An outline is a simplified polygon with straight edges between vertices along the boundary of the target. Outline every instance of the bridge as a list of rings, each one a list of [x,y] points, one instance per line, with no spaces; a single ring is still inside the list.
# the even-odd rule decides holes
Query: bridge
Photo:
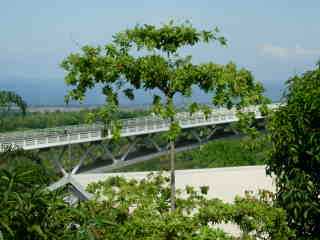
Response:
[[[130,143],[124,153],[120,156],[115,156],[108,148],[108,141],[113,138],[110,129],[105,129],[105,126],[101,124],[66,126],[53,128],[6,133],[0,134],[0,153],[9,148],[19,148],[25,150],[36,150],[61,147],[62,151],[57,158],[52,160],[56,167],[64,177],[49,187],[50,191],[69,184],[73,186],[75,192],[80,199],[87,199],[91,197],[74,178],[87,157],[95,158],[92,153],[92,149],[98,144],[102,147],[105,155],[112,159],[112,164],[117,165],[126,161],[128,155],[138,142],[138,136],[142,136],[144,141],[150,142],[158,152],[168,151],[166,147],[162,148],[152,139],[151,135],[168,131],[170,126],[169,121],[153,115],[141,117],[120,120],[122,126],[120,134],[121,138],[127,138]],[[192,134],[199,142],[203,141],[202,137],[193,130],[202,126],[211,129],[205,138],[208,139],[214,134],[219,125],[234,123],[238,121],[237,113],[237,109],[214,108],[209,116],[205,116],[203,112],[197,112],[191,115],[189,112],[182,112],[178,113],[176,118],[182,129],[190,129]],[[91,144],[84,152],[83,156],[79,160],[77,164],[68,172],[63,166],[61,162],[61,157],[68,147],[75,144],[87,144]],[[263,118],[257,106],[251,106],[244,109],[245,112],[254,112],[256,120]],[[278,108],[279,103],[267,105],[270,110]]]

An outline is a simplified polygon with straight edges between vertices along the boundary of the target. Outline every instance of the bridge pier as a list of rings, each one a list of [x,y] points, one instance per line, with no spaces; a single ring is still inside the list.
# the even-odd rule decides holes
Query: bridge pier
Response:
[[[61,162],[62,157],[64,153],[67,149],[68,148],[69,150],[68,155],[69,153],[69,158],[71,157],[70,146],[64,146],[61,151],[57,158],[53,158],[52,160],[57,169],[61,172],[63,176],[61,179],[54,183],[47,188],[51,191],[57,190],[59,188],[64,187],[68,185],[72,185],[73,193],[81,200],[87,200],[91,198],[91,194],[85,191],[85,190],[74,178],[75,175],[83,164],[85,158],[89,156],[91,152],[94,147],[94,145],[90,145],[85,152],[78,162],[72,169],[69,173],[63,166]]]
[[[129,143],[125,151],[121,155],[117,157],[107,146],[108,145],[103,142],[102,142],[99,144],[100,146],[104,151],[103,159],[105,156],[110,158],[113,162],[113,164],[119,164],[117,163],[126,161],[128,156],[133,150],[139,142],[151,143],[151,145],[155,148],[157,152],[160,152],[167,148],[167,146],[162,148],[163,147],[160,147],[158,143],[153,139],[152,138],[150,134],[146,135],[142,135],[138,137],[129,137]]]
[[[64,187],[68,185],[71,185],[73,190],[73,192],[78,199],[81,200],[89,200],[92,196],[92,194],[91,194],[86,191],[85,190],[80,183],[77,182],[74,177],[75,175],[71,173],[68,174],[59,180],[48,187],[48,190],[53,191],[54,191],[62,187]]]
[[[213,126],[209,126],[205,128],[209,130],[209,131],[207,135],[204,135],[201,129],[199,134],[197,131],[197,129],[193,129],[190,131],[192,136],[197,140],[199,144],[201,144],[209,140],[210,140],[211,137],[215,134],[218,129],[219,128],[215,125],[211,125]]]
[[[103,159],[106,156],[110,158],[113,162],[113,164],[117,164],[118,162],[125,161],[130,152],[131,152],[138,142],[140,140],[137,138],[132,139],[134,140],[130,140],[130,138],[128,138],[130,142],[127,148],[123,154],[118,158],[117,158],[107,146],[107,144],[105,144],[102,142],[99,144],[100,146],[104,151]],[[109,143],[110,141],[106,142]]]
[[[67,171],[66,171],[61,163],[61,158],[62,160],[63,155],[67,148],[67,146],[63,146],[63,147],[60,153],[57,157],[52,159],[52,161],[57,170],[61,173],[62,173],[63,176],[66,176],[67,175]]]
[[[210,129],[211,130],[207,136],[206,139],[207,141],[210,140],[210,139],[216,132],[218,128],[216,125],[212,125]]]
[[[149,141],[155,148],[158,152],[161,152],[163,149],[152,139],[150,133],[145,139],[145,141]]]
[[[62,174],[62,178],[48,187],[49,191],[53,191],[66,186],[71,185],[72,187],[72,191],[78,199],[83,200],[88,200],[93,196],[85,190],[75,179],[74,177],[78,172],[83,165],[85,160],[89,157],[94,161],[98,157],[93,155],[92,151],[98,146],[104,151],[103,155],[111,159],[114,166],[122,162],[126,161],[127,157],[137,144],[139,142],[143,140],[143,142],[150,143],[155,148],[157,152],[160,152],[167,148],[168,146],[161,148],[158,144],[152,137],[149,133],[147,136],[143,135],[139,137],[129,137],[129,143],[125,151],[120,156],[116,157],[114,153],[108,148],[108,143],[110,143],[110,140],[106,142],[102,141],[98,143],[94,144],[90,144],[88,147],[81,144],[81,149],[83,150],[83,154],[80,158],[76,165],[68,172],[62,163],[62,158],[68,149],[69,160],[71,160],[71,152],[70,145],[63,146],[60,152],[56,158],[51,159],[57,170]],[[85,146],[87,149],[85,150]]]
[[[103,158],[106,156],[110,158],[113,162],[113,163],[117,162],[117,160],[112,153],[107,147],[105,143],[104,145],[102,142],[98,145],[103,149],[104,153]],[[110,142],[109,140],[108,142]]]

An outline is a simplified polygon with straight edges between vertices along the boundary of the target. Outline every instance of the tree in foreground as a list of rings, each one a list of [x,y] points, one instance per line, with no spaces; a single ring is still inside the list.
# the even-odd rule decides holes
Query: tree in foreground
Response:
[[[213,63],[193,64],[191,56],[183,56],[178,53],[181,48],[191,47],[201,43],[217,42],[222,45],[226,45],[226,40],[219,35],[218,29],[210,30],[198,30],[188,22],[180,24],[170,22],[159,27],[151,25],[140,25],[116,34],[111,43],[101,47],[84,46],[81,53],[71,54],[63,61],[62,66],[67,72],[66,83],[75,87],[70,92],[66,99],[82,100],[87,90],[99,85],[103,86],[103,93],[106,97],[106,104],[100,113],[106,124],[111,123],[118,106],[118,91],[123,91],[130,99],[134,99],[134,89],[159,90],[161,95],[154,95],[152,111],[168,121],[170,125],[167,139],[170,146],[171,192],[171,209],[175,210],[175,169],[174,165],[175,149],[175,141],[180,131],[180,127],[177,117],[177,110],[174,104],[174,97],[178,94],[182,96],[191,96],[193,87],[198,87],[207,93],[213,93],[212,103],[216,106],[233,107],[240,109],[246,106],[265,103],[265,99],[262,95],[263,91],[262,85],[255,81],[251,73],[244,69],[238,69],[234,63],[223,65]],[[190,114],[201,109],[206,116],[210,113],[210,109],[195,102],[190,105]],[[116,136],[119,137],[119,131],[114,131]]]
[[[317,239],[320,235],[320,148],[320,62],[314,71],[308,71],[300,76],[295,76],[288,81],[288,89],[284,99],[286,104],[280,107],[280,109],[274,113],[268,125],[271,137],[272,145],[271,157],[268,163],[268,172],[276,175],[277,195],[277,200],[281,207],[286,209],[290,226],[296,230],[299,239]]]

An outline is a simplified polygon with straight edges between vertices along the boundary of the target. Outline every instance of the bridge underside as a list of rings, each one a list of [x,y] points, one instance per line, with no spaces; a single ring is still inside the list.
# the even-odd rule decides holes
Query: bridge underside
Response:
[[[140,161],[159,156],[164,155],[168,152],[168,147],[166,139],[164,136],[169,129],[170,125],[168,119],[163,119],[159,117],[150,115],[138,118],[128,119],[122,119],[121,140],[118,142],[111,141],[112,135],[110,129],[106,129],[106,126],[100,124],[67,126],[54,128],[0,134],[0,152],[5,152],[7,148],[22,149],[30,151],[36,151],[42,156],[42,160],[38,159],[41,162],[49,160],[53,163],[57,171],[61,174],[62,178],[48,188],[54,190],[68,185],[80,199],[87,199],[91,197],[75,179],[74,176],[80,171],[86,171],[90,170],[90,163],[96,169],[93,171],[107,171],[119,167]],[[221,128],[225,132],[232,132],[238,134],[232,127],[238,120],[237,109],[214,108],[212,112],[209,116],[205,116],[202,112],[197,112],[191,115],[187,112],[181,112],[176,116],[183,131],[177,144],[177,151],[191,149],[187,145],[197,146],[221,134]],[[259,106],[249,106],[242,111],[253,113],[257,120],[263,120],[264,116],[260,113]],[[280,105],[277,103],[268,105],[269,109],[277,109]],[[109,165],[105,167],[97,168],[100,165]]]
[[[73,193],[80,199],[88,199],[92,196],[75,180],[74,176],[80,172],[107,172],[125,166],[168,154],[168,145],[164,134],[148,134],[124,138],[117,142],[110,140],[98,141],[85,144],[69,145],[53,149],[41,149],[38,153],[51,151],[55,151],[55,157],[49,157],[55,168],[60,174],[63,177],[48,188],[53,191],[59,188],[71,185]],[[189,129],[185,129],[177,141],[176,152],[189,150],[218,137],[227,137],[238,133],[229,125],[223,125],[203,127]],[[49,153],[50,156],[54,155]]]

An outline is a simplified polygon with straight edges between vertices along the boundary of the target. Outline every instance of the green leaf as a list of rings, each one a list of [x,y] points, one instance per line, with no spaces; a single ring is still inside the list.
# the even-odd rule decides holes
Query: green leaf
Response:
[[[30,232],[34,232],[44,239],[47,239],[47,236],[43,231],[39,225],[32,225],[30,229],[29,230]]]

